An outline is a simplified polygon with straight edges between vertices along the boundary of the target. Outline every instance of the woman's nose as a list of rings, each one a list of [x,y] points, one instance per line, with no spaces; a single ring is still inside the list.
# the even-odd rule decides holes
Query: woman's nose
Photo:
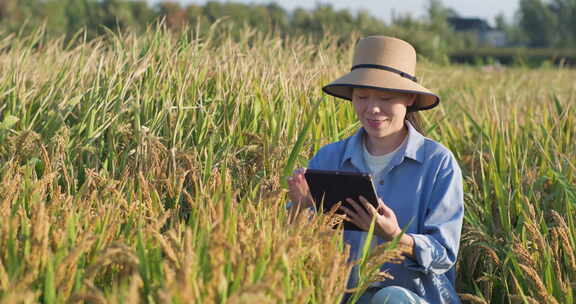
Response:
[[[381,110],[381,106],[375,99],[371,99],[368,105],[368,109],[370,112],[371,113],[379,113]]]

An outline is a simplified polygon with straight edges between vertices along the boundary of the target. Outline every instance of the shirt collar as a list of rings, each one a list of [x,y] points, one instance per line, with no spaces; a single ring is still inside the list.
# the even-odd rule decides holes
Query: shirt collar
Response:
[[[425,153],[424,145],[425,143],[425,137],[414,128],[412,124],[408,121],[405,122],[408,128],[409,133],[408,134],[408,141],[406,145],[406,148],[404,152],[404,156],[412,159],[420,163],[424,163]]]
[[[424,161],[424,154],[425,152],[423,148],[425,141],[425,137],[416,130],[409,121],[405,121],[408,131],[408,138],[406,143],[398,152],[401,158],[395,157],[395,159],[400,163],[407,157],[421,163]],[[343,166],[346,161],[350,161],[355,167],[362,171],[367,172],[367,169],[363,157],[363,138],[365,131],[362,126],[355,134],[350,137],[346,146],[343,159],[342,157],[341,166]],[[392,162],[396,162],[393,159]]]

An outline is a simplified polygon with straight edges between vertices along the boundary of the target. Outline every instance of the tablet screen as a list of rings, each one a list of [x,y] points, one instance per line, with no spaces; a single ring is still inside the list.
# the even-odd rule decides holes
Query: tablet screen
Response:
[[[360,195],[365,197],[376,209],[378,205],[376,191],[370,174],[361,172],[354,172],[327,170],[321,170],[307,169],[305,173],[305,177],[310,189],[311,194],[315,201],[317,209],[327,213],[337,202],[342,202],[342,205],[350,209],[354,210],[345,199],[350,198],[361,204],[358,198]],[[362,230],[355,225],[349,222],[344,222],[344,229],[351,230]],[[337,214],[345,214],[341,211],[338,211]]]

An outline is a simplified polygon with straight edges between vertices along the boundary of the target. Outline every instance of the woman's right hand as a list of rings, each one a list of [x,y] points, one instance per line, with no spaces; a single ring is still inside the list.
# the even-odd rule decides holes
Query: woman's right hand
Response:
[[[306,173],[306,168],[300,168],[295,170],[292,176],[288,177],[288,182],[289,190],[288,194],[291,201],[303,207],[313,207],[313,200],[310,192],[309,187],[304,176],[305,171]]]

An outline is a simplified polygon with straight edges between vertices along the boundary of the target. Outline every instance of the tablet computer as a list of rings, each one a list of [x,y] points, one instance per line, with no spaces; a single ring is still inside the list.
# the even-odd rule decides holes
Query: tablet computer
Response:
[[[378,203],[376,191],[370,174],[363,172],[353,172],[343,171],[307,169],[304,175],[309,186],[311,194],[315,202],[317,209],[326,212],[330,211],[333,206],[339,202],[344,206],[354,211],[352,206],[344,199],[351,198],[360,204],[359,196],[363,196],[377,209]],[[350,222],[344,221],[344,229],[349,230],[362,230]],[[340,209],[336,214],[345,214]]]

